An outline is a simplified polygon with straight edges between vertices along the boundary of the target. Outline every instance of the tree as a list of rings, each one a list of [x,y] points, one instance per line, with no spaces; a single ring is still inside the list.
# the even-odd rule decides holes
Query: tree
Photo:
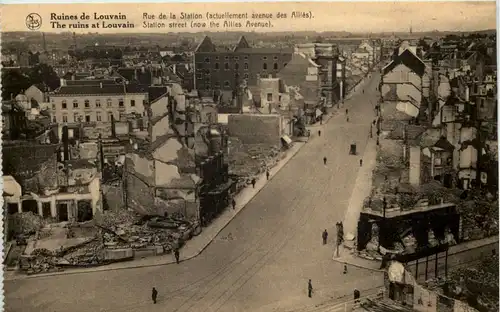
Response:
[[[59,88],[60,84],[60,80],[57,74],[52,67],[46,64],[38,64],[30,70],[29,75],[31,84],[44,83],[48,86],[53,90]]]
[[[31,85],[29,77],[25,75],[20,71],[18,70],[2,69],[1,75],[2,85],[2,99],[7,100],[13,98],[25,90]]]

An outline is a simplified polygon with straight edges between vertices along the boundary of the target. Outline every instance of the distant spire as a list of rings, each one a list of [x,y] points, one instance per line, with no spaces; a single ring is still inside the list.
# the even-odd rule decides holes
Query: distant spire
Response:
[[[409,28],[410,35],[413,33],[412,28],[412,20],[410,23],[410,30]]]

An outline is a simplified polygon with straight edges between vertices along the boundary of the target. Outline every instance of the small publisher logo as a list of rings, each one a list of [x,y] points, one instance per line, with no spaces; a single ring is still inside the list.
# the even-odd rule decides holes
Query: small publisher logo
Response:
[[[30,13],[26,18],[26,25],[28,29],[33,30],[39,30],[42,24],[42,19],[40,15],[36,13]]]

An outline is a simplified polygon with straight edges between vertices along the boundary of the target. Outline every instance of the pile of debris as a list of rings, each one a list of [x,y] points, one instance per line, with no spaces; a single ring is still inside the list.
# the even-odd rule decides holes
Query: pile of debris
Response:
[[[35,249],[30,256],[21,256],[19,263],[19,267],[21,271],[25,271],[28,275],[40,273],[45,273],[57,271],[61,271],[56,266],[58,259],[54,253],[46,249]]]
[[[151,246],[162,246],[165,252],[169,253],[173,250],[182,246],[186,240],[190,239],[195,233],[197,226],[196,222],[187,221],[182,219],[178,219],[170,216],[166,217],[158,216],[144,216],[134,222],[127,222],[114,225],[110,227],[100,227],[103,231],[103,242],[106,248],[132,248],[136,249],[145,248]]]
[[[228,161],[231,174],[238,177],[238,182],[236,188],[238,191],[250,184],[252,179],[265,172],[266,168],[271,168],[275,166],[283,154],[278,146],[273,146],[265,144],[244,145],[239,139],[231,137],[230,144]]]

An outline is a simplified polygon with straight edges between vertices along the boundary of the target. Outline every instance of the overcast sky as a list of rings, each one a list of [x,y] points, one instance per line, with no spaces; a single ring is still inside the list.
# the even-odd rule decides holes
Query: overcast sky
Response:
[[[401,2],[299,2],[249,3],[175,3],[123,4],[112,3],[106,4],[46,4],[2,5],[1,30],[6,31],[27,31],[26,16],[30,13],[38,13],[42,19],[42,25],[39,31],[51,32],[72,31],[79,33],[96,32],[108,33],[125,32],[179,32],[179,29],[157,28],[143,28],[143,13],[158,14],[162,12],[174,12],[178,17],[181,12],[196,13],[216,12],[245,13],[287,13],[288,19],[272,19],[273,28],[221,28],[217,29],[184,27],[183,31],[222,31],[227,30],[254,31],[303,31],[307,30],[320,31],[376,32],[408,31],[411,23],[414,32],[438,30],[468,31],[496,28],[496,11],[495,2]],[[135,28],[125,29],[54,29],[50,24],[51,13],[80,16],[84,12],[92,17],[87,23],[99,23],[102,28],[102,21],[94,21],[94,14],[125,14],[129,22],[135,24]],[[313,19],[290,19],[291,11],[313,12]],[[60,21],[66,25],[73,21]]]

